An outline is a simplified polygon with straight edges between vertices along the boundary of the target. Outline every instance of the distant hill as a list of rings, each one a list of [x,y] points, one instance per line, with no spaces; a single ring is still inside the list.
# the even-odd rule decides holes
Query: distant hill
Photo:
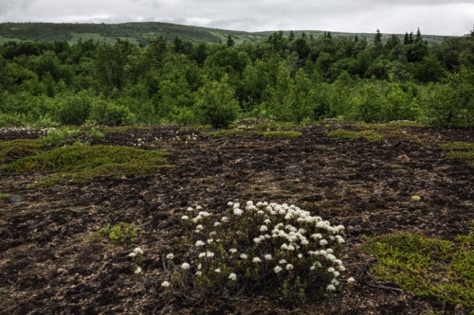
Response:
[[[249,42],[254,42],[266,39],[274,32],[248,32],[208,28],[173,24],[157,22],[143,22],[141,23],[105,24],[83,24],[61,23],[0,23],[0,43],[8,41],[66,41],[71,44],[76,43],[79,39],[86,40],[92,39],[98,41],[115,42],[117,39],[128,40],[136,44],[140,44],[144,45],[151,39],[156,38],[161,36],[170,41],[176,37],[196,43],[201,42],[214,43],[225,42],[229,34],[236,43]],[[427,35],[423,35],[423,39],[431,43],[441,42],[445,36]],[[340,36],[353,38],[356,33],[349,33],[331,32],[332,36],[336,37]],[[313,35],[315,37],[322,36],[325,31],[313,31],[309,30],[304,32],[309,36]],[[373,39],[374,34],[357,34],[361,38],[365,37],[369,40]],[[294,31],[295,35],[299,36],[303,31]],[[284,31],[285,35],[289,35],[290,31]],[[386,40],[390,34],[384,34]],[[403,38],[403,34],[398,34],[399,38]]]

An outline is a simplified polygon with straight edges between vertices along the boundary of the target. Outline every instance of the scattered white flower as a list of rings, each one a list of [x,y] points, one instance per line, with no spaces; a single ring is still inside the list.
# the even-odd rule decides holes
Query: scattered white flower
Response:
[[[135,272],[133,273],[137,274],[141,274],[142,272],[142,268],[140,267],[136,267]]]
[[[238,208],[234,208],[233,213],[235,214],[233,215],[240,216],[243,214],[243,210],[242,210]]]
[[[276,273],[278,273],[283,270],[282,269],[280,266],[276,266],[274,269],[275,274]]]
[[[230,251],[229,252],[232,254],[237,252],[237,249],[233,248],[232,248],[228,250]]]
[[[300,259],[304,258],[302,257],[304,256],[300,253],[296,256]]]
[[[144,251],[139,247],[137,247],[132,251],[137,254],[143,255]]]
[[[188,207],[187,210],[189,212],[193,211],[195,210],[191,207]]]
[[[225,223],[229,221],[228,217],[225,216],[221,218],[221,221]]]
[[[199,211],[203,209],[202,206],[197,206],[196,209],[197,210]]]
[[[221,273],[221,269],[220,268],[216,268],[218,269],[215,269],[216,274],[217,273]]]
[[[207,254],[204,252],[200,253],[198,256],[199,258],[203,258],[206,257]]]
[[[134,252],[133,252],[129,254],[128,253],[128,257],[132,257],[132,258],[137,256],[138,255]]]
[[[279,262],[279,264],[285,264],[288,262],[284,259],[281,259]]]
[[[185,215],[184,215],[180,218],[183,220],[189,220],[189,217]]]
[[[347,281],[349,284],[353,284],[357,281],[353,278],[355,277],[351,277],[347,279]]]
[[[329,284],[326,289],[328,291],[335,291],[336,289],[337,288],[333,285],[335,284]]]
[[[200,230],[204,230],[204,226],[203,225],[199,225],[195,227],[197,228],[195,229]]]
[[[328,243],[328,241],[324,239],[320,240],[319,244],[322,246],[326,246]]]
[[[183,270],[187,270],[190,269],[190,265],[187,263],[183,263],[181,266],[181,267]]]
[[[226,204],[230,207],[234,206],[233,205],[233,202],[231,201],[230,201]]]
[[[240,208],[240,203],[233,203],[232,207],[235,209],[238,208]]]
[[[215,222],[214,225],[214,227],[217,227],[221,225],[221,223],[219,222]]]
[[[161,285],[162,287],[166,287],[166,288],[170,286],[170,282],[168,281],[163,281]]]
[[[205,246],[205,242],[204,242],[200,240],[196,241],[195,245],[196,247]]]
[[[254,257],[252,261],[255,263],[260,263],[261,261],[262,260],[258,257]]]
[[[249,257],[245,254],[243,252],[240,256],[241,259],[246,259]]]
[[[331,273],[335,272],[335,269],[332,267],[330,267],[326,270]]]
[[[214,239],[209,239],[208,238],[207,243],[210,244],[215,241],[214,240]]]
[[[173,260],[174,258],[174,254],[170,253],[168,254],[167,254],[166,258],[169,260]]]
[[[287,269],[285,270],[292,270],[293,269],[293,265],[291,264],[287,264],[285,268]]]
[[[315,265],[312,265],[310,268],[311,272],[312,271],[316,269]]]
[[[199,277],[202,276],[202,271],[198,271],[194,274]]]
[[[272,260],[272,255],[270,254],[266,254],[264,257],[265,260]]]
[[[233,281],[235,281],[237,279],[237,275],[235,273],[231,273],[228,278]]]
[[[209,250],[206,254],[207,257],[209,258],[213,258],[215,254],[213,252],[209,252]]]

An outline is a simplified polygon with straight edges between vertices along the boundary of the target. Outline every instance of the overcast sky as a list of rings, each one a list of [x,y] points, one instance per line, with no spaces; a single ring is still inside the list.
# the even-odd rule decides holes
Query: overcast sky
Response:
[[[414,31],[419,27],[423,34],[448,35],[463,35],[469,33],[474,24],[474,0],[305,0],[127,0],[0,0],[0,22],[77,22],[110,23],[156,21],[246,31],[283,30],[318,30],[374,33],[378,28],[383,33],[402,33]]]

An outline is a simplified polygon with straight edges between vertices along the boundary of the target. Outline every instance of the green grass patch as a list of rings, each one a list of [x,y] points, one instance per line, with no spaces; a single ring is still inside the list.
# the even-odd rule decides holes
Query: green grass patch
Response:
[[[383,140],[384,136],[376,132],[368,130],[358,131],[354,131],[339,129],[331,131],[326,135],[333,138],[349,139],[364,138],[369,140],[378,141]]]
[[[445,150],[463,150],[474,151],[474,143],[468,142],[463,142],[457,141],[459,142],[451,142],[445,143],[440,145],[441,148]]]
[[[12,173],[23,173],[42,172],[53,173],[43,184],[51,185],[60,182],[72,180],[75,182],[86,182],[102,177],[112,177],[119,178],[123,176],[144,175],[154,174],[159,170],[168,167],[166,157],[167,153],[163,151],[151,151],[119,146],[94,145],[93,146],[82,145],[72,146],[57,148],[38,155],[25,157],[3,167],[4,171]]]
[[[204,132],[203,134],[209,136],[220,137],[239,136],[243,136],[253,134],[250,132],[245,130],[233,129],[223,129],[221,130],[212,131],[208,132]]]
[[[109,224],[105,227],[96,232],[91,233],[91,240],[97,240],[105,238],[114,243],[118,244],[129,243],[134,242],[136,238],[140,236],[140,232],[133,224],[122,222],[114,225],[113,226]]]
[[[269,131],[259,132],[259,134],[266,138],[296,138],[302,136],[302,133],[298,131],[286,130],[283,130],[279,131]]]
[[[298,126],[297,123],[293,122],[268,122],[264,123],[259,123],[252,127],[253,130],[277,130],[290,129],[294,128]]]
[[[407,127],[422,127],[426,126],[421,123],[412,121],[394,121],[396,122],[384,123],[357,123],[356,126],[362,129],[381,130],[390,130],[402,128]]]
[[[379,278],[385,281],[398,283],[404,289],[422,297],[434,296],[453,304],[461,304],[470,307],[474,306],[474,234],[458,236],[455,242],[425,237],[420,235],[405,233],[397,233],[371,238],[361,246],[361,250],[374,256],[378,261],[372,268]]]
[[[44,147],[43,143],[37,140],[33,139],[15,139],[17,140],[5,141],[0,141],[0,163],[9,160],[13,160],[24,157],[38,154],[44,151]]]
[[[11,194],[1,193],[0,194],[0,199],[9,199],[13,196]]]
[[[440,145],[441,148],[447,151],[447,157],[451,159],[455,159],[464,160],[470,167],[474,168],[474,143],[457,141],[458,142],[451,142],[445,143]]]

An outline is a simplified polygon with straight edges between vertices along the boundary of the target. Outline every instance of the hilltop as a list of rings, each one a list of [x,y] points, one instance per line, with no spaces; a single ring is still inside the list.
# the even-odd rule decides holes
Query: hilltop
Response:
[[[266,39],[274,31],[260,32],[249,32],[180,25],[167,23],[155,22],[144,22],[140,23],[102,24],[44,23],[0,23],[0,43],[8,41],[42,41],[46,42],[61,41],[66,41],[71,44],[76,43],[79,39],[86,40],[92,39],[98,41],[114,42],[118,39],[131,41],[136,44],[146,44],[149,39],[157,38],[161,36],[169,41],[173,40],[177,37],[187,41],[198,43],[202,42],[213,43],[225,42],[229,35],[233,38],[236,43],[249,42],[254,42]],[[321,36],[327,32],[320,30],[312,30],[298,31],[294,30],[295,35],[303,33],[307,35],[317,37]],[[424,35],[424,39],[429,43],[437,43],[442,41],[445,36],[428,35]],[[354,37],[357,33],[352,33],[330,32],[334,37]],[[357,35],[362,38],[365,37],[369,40],[373,38],[374,34],[362,34]],[[291,30],[287,30],[283,32],[287,36]],[[396,34],[402,39],[404,34]]]

